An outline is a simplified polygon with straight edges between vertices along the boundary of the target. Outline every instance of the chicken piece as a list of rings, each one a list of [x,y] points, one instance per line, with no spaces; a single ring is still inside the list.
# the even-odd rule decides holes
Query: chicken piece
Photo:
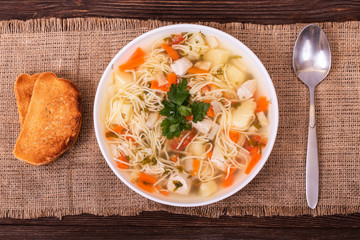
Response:
[[[193,66],[192,62],[185,57],[184,57],[177,60],[172,64],[171,63],[171,68],[175,73],[176,75],[180,76],[185,75],[189,68]]]
[[[198,61],[194,66],[194,67],[198,67],[197,68],[209,71],[211,66],[211,62],[207,61]]]
[[[168,83],[167,79],[164,74],[163,72],[159,72],[156,76],[157,82],[158,80],[158,85],[161,86],[163,86],[167,84]]]
[[[159,118],[159,113],[155,112],[151,112],[149,115],[149,116],[146,122],[145,121],[145,125],[150,129],[152,129],[156,126],[155,125]]]
[[[239,97],[240,100],[244,100],[253,97],[254,94],[256,90],[256,81],[254,80],[249,80],[245,82],[238,88],[237,93]]]
[[[222,110],[221,106],[219,102],[215,100],[213,100],[212,102],[211,100],[211,105],[216,115],[217,114],[222,112]]]
[[[186,175],[187,174],[176,173],[171,176],[170,177],[167,184],[167,188],[169,191],[184,195],[188,195],[190,191],[191,187],[191,185]]]
[[[264,127],[268,126],[268,121],[266,116],[263,111],[261,112],[256,113],[256,115],[258,119],[261,126]]]
[[[209,133],[208,138],[209,140],[213,140],[215,137],[218,131],[219,127],[220,126],[216,123],[214,123]]]
[[[144,168],[144,172],[150,175],[153,174],[163,174],[165,172],[164,165],[158,161],[157,162],[154,166],[152,163],[146,164]]]
[[[207,133],[209,132],[213,123],[213,121],[209,119],[205,119],[207,118],[203,119],[200,123],[199,121],[196,123],[192,122],[192,126],[196,129],[202,133],[206,134]]]
[[[220,151],[217,145],[216,147],[215,145],[212,156],[210,160],[219,170],[224,171],[226,170],[226,165],[227,167],[226,161],[224,157]]]

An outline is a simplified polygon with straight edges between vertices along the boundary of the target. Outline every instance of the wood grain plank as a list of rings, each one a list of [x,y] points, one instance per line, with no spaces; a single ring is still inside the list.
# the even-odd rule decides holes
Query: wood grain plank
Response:
[[[101,0],[97,1],[85,0],[69,0],[65,1],[55,0],[49,0],[45,1],[37,0],[26,0],[20,1],[6,0],[2,0],[0,6],[1,13],[0,20],[13,19],[26,19],[46,17],[58,17],[62,18],[75,17],[118,17],[123,18],[152,19],[189,22],[204,21],[230,22],[234,21],[267,24],[279,24],[303,22],[343,21],[354,20],[360,20],[360,0],[349,0],[345,1],[337,0],[323,1],[305,0],[301,1],[293,0],[285,0],[271,1],[267,0],[221,1],[157,1],[149,0],[145,1],[133,0],[132,1],[126,0],[119,1],[111,0]]]
[[[163,226],[172,227],[233,227],[257,227],[261,228],[265,227],[278,228],[349,228],[360,230],[360,213],[346,216],[339,215],[314,217],[310,216],[286,217],[263,217],[259,218],[250,216],[238,217],[223,216],[219,218],[210,218],[191,216],[180,214],[176,214],[160,211],[158,212],[144,212],[137,216],[113,216],[105,217],[85,214],[74,216],[65,216],[62,220],[55,218],[43,218],[23,220],[19,219],[0,219],[0,225],[20,225],[33,226],[37,225],[46,226],[122,226],[145,227],[159,227]]]
[[[204,227],[200,228],[194,227],[142,227],[134,228],[130,226],[64,226],[16,226],[9,225],[0,227],[0,239],[25,239],[29,240],[34,239],[74,239],[78,240],[83,239],[189,239],[191,236],[191,239],[337,239],[359,239],[359,229],[337,229],[329,228],[317,229],[313,228],[301,229],[297,229],[281,228],[277,229],[250,227],[233,228],[229,227]]]

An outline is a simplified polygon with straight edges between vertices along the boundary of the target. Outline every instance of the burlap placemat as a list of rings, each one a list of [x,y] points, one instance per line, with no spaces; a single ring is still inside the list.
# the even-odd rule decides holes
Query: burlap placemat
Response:
[[[32,218],[43,216],[62,216],[72,214],[88,213],[102,215],[134,215],[144,211],[164,210],[170,212],[215,217],[225,214],[266,216],[271,215],[296,215],[309,214],[318,215],[359,212],[360,196],[360,99],[360,22],[355,22],[319,24],[324,30],[330,42],[332,53],[332,68],[328,77],[316,89],[316,109],[318,130],[320,171],[320,183],[319,206],[313,211],[307,207],[305,196],[305,166],[309,101],[307,89],[294,75],[291,64],[293,45],[297,35],[306,24],[269,26],[235,23],[225,24],[203,23],[229,33],[247,45],[263,62],[273,80],[278,96],[280,111],[280,121],[277,139],[274,149],[265,166],[256,178],[241,191],[225,200],[208,206],[192,208],[178,208],[162,205],[143,198],[125,186],[112,172],[105,162],[96,143],[93,126],[93,104],[95,92],[100,78],[109,61],[128,42],[151,29],[171,24],[167,22],[93,18],[60,20],[56,19],[0,22],[0,217]],[[78,85],[82,92],[84,109],[83,125],[77,143],[57,161],[49,166],[31,167],[15,159],[12,152],[19,130],[19,124],[13,85],[17,75],[21,73],[32,73],[51,71],[61,77],[70,79]]]

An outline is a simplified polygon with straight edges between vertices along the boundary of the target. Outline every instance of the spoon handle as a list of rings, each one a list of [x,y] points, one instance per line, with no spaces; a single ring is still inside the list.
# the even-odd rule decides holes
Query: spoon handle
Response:
[[[315,120],[315,116],[314,93],[314,88],[309,88],[310,94],[309,128],[308,133],[307,157],[306,160],[306,194],[308,206],[312,209],[314,209],[318,203],[319,173],[318,153],[317,138]]]

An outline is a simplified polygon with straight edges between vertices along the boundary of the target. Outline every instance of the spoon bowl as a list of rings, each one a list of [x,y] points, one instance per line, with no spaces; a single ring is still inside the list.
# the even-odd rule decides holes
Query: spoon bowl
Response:
[[[306,197],[308,205],[310,208],[314,209],[318,202],[319,176],[318,151],[315,118],[315,113],[314,94],[315,88],[329,73],[331,65],[331,56],[329,43],[324,32],[316,25],[312,24],[305,27],[299,35],[296,41],[293,52],[293,69],[298,78],[308,86],[310,95],[309,127],[308,134],[308,139],[306,163]]]
[[[316,25],[312,24],[305,27],[299,35],[297,39],[294,47],[293,56],[293,68],[298,78],[303,81],[306,85],[315,87],[318,84],[327,76],[330,70],[331,64],[331,56],[330,47],[326,36],[322,29]]]

